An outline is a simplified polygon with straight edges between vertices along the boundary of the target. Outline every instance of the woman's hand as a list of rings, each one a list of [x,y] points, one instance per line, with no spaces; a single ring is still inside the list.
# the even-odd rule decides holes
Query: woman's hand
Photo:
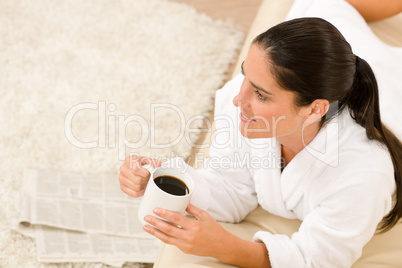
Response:
[[[184,253],[202,256],[211,256],[219,259],[220,255],[223,254],[224,247],[222,247],[225,237],[228,233],[223,227],[206,212],[190,204],[189,204],[186,210],[189,214],[193,215],[195,219],[188,218],[177,213],[159,208],[154,209],[154,213],[160,217],[171,222],[169,223],[149,215],[144,218],[151,225],[144,225],[144,230],[159,239],[164,243],[174,245],[184,252]]]
[[[195,217],[195,220],[188,218],[177,213],[158,208],[153,211],[156,215],[171,222],[169,223],[149,215],[144,218],[151,225],[144,225],[143,229],[163,242],[177,247],[185,253],[194,255],[214,257],[223,262],[245,267],[271,267],[267,250],[264,244],[244,240],[228,232],[206,212],[190,204],[189,204],[186,211]]]
[[[158,167],[161,166],[161,161],[154,159],[134,155],[127,157],[124,163],[120,168],[119,181],[121,190],[128,195],[134,197],[139,197],[143,195],[145,191],[146,186],[150,177],[150,173],[147,169],[141,166],[149,164],[154,167]]]

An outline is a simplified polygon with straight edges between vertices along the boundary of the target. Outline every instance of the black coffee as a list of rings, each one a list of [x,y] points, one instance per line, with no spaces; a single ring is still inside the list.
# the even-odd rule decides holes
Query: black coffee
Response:
[[[180,196],[187,195],[189,192],[187,185],[184,182],[177,178],[172,176],[163,175],[158,177],[154,179],[155,184],[161,189],[166,192],[170,194]]]

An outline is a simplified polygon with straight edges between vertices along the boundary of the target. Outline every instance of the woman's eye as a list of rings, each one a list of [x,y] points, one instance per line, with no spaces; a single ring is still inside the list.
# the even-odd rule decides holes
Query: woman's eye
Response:
[[[267,98],[261,94],[258,90],[256,90],[254,91],[258,98],[263,101]]]

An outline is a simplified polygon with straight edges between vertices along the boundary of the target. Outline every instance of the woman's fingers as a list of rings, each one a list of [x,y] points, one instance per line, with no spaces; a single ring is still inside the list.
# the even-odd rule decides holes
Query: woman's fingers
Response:
[[[123,185],[135,191],[139,191],[143,189],[146,185],[148,181],[149,177],[149,174],[148,177],[139,176],[127,170],[129,168],[121,166],[123,167],[120,168],[120,173],[118,178],[121,185],[122,186]]]
[[[225,240],[223,239],[227,233],[219,223],[215,220],[206,212],[190,204],[187,206],[187,211],[195,216],[196,220],[186,217],[174,212],[159,208],[154,210],[155,214],[164,219],[165,220],[150,216],[146,216],[145,219],[150,225],[144,225],[144,230],[159,239],[165,243],[177,246],[181,250],[186,253],[204,256],[216,256],[221,254],[221,247],[220,242]]]
[[[205,211],[195,206],[190,203],[189,203],[186,209],[186,212],[195,217],[196,217],[197,220],[201,220],[204,219],[210,215],[205,212]]]
[[[147,184],[150,177],[150,172],[142,166],[148,164],[154,167],[157,167],[161,165],[161,161],[160,160],[143,157],[134,155],[126,158],[125,161],[119,170],[120,172],[118,179],[119,179],[120,187],[123,192],[133,197],[139,197],[143,195]]]
[[[145,231],[157,238],[161,241],[166,244],[174,245],[180,248],[183,243],[183,241],[175,236],[170,235],[155,227],[150,225],[144,225],[143,228]],[[179,229],[178,227],[175,228]],[[161,221],[163,220],[158,220]]]
[[[191,226],[193,225],[193,220],[190,219],[178,213],[167,210],[160,208],[155,208],[153,212],[160,217],[184,229],[186,229]],[[186,210],[189,214],[194,216],[197,220],[203,220],[209,217],[209,214],[197,207],[189,203]]]
[[[123,166],[121,167],[124,167],[122,171],[123,171],[125,175],[130,178],[141,177],[149,177],[150,173],[147,169],[143,167],[143,159],[138,157],[127,157],[125,162]]]
[[[143,219],[159,231],[163,233],[165,237],[161,237],[165,240],[162,241],[165,242],[166,238],[169,237],[174,237],[179,238],[184,235],[183,234],[183,230],[181,227],[174,224],[170,222],[165,221],[152,216],[147,216]],[[161,234],[158,235],[161,236]]]
[[[145,192],[145,189],[138,191],[134,191],[131,189],[125,186],[121,186],[120,189],[126,194],[130,196],[135,198],[143,196]]]
[[[159,208],[155,208],[153,211],[155,214],[164,219],[172,223],[177,226],[179,226],[182,228],[186,228],[188,224],[187,223],[191,220],[183,216],[178,213],[163,209]]]
[[[158,167],[161,166],[161,162],[160,160],[146,157],[141,157],[137,158],[141,165],[141,166],[144,165],[150,165],[154,167]]]

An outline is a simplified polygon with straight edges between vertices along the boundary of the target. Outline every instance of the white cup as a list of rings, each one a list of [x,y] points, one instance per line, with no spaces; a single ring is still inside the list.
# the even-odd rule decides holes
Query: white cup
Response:
[[[167,210],[176,212],[183,215],[190,201],[191,196],[194,189],[194,185],[193,181],[190,176],[189,176],[178,169],[172,168],[165,168],[161,167],[155,168],[149,165],[143,166],[150,171],[151,175],[149,180],[142,200],[138,212],[138,216],[140,221],[144,226],[146,223],[144,217],[147,215],[151,215],[155,217],[160,218],[152,212],[154,208],[159,207]],[[174,177],[182,181],[187,186],[188,192],[186,195],[174,195],[164,191],[156,184],[154,179],[155,179],[161,176],[169,176]]]

